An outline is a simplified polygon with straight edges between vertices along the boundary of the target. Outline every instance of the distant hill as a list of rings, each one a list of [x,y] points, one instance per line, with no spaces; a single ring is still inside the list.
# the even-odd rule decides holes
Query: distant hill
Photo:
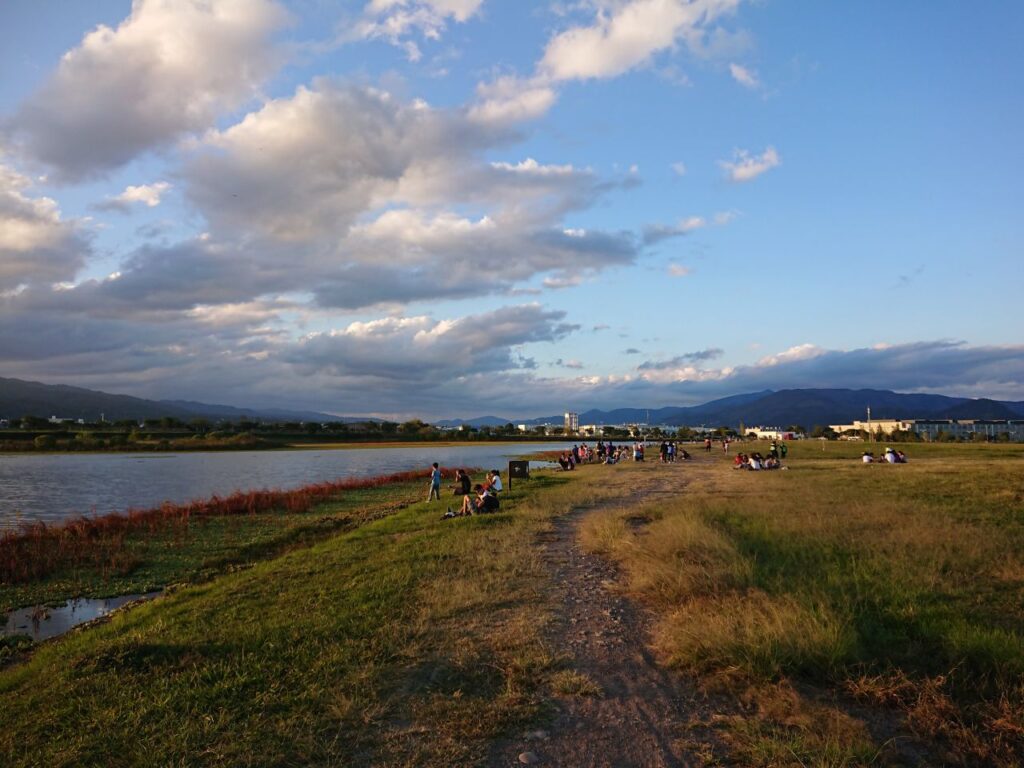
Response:
[[[199,418],[236,420],[244,416],[253,420],[274,421],[365,421],[354,417],[340,417],[320,412],[271,409],[249,409],[187,401],[157,401],[64,385],[52,385],[10,378],[0,378],[0,417],[15,418],[30,415],[46,418],[51,416],[96,421],[102,416],[108,421],[128,419],[150,419],[170,417],[186,420]]]
[[[746,425],[772,425],[783,426],[798,424],[806,427],[848,422],[866,419],[866,409],[870,406],[873,419],[901,418],[1013,419],[1022,416],[1011,404],[985,399],[978,400],[929,394],[904,394],[886,390],[812,389],[793,389],[772,392],[751,400],[712,408],[701,406],[702,423],[713,423],[735,426],[742,422]],[[678,425],[695,423],[686,416],[667,423]]]
[[[616,424],[643,423],[676,426],[723,425],[737,427],[741,422],[747,426],[765,425],[784,426],[797,424],[810,428],[816,425],[843,423],[865,419],[867,406],[871,408],[873,419],[901,418],[1006,419],[1024,418],[1024,402],[1004,402],[988,399],[974,399],[928,394],[908,394],[872,389],[790,389],[777,391],[768,390],[731,396],[695,406],[652,409],[624,408],[607,411],[590,410],[579,413],[580,424]],[[560,415],[532,420],[526,423],[562,423]]]

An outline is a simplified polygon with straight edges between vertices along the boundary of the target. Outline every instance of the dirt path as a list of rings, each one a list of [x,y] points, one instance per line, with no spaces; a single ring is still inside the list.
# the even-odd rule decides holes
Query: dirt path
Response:
[[[615,588],[620,576],[615,567],[602,557],[584,552],[577,543],[579,526],[584,517],[603,508],[576,511],[555,521],[554,530],[542,537],[543,556],[561,595],[550,637],[554,652],[568,654],[571,669],[585,676],[600,688],[600,695],[564,695],[556,698],[558,710],[553,722],[545,730],[529,733],[495,746],[488,764],[495,767],[528,764],[547,766],[697,766],[706,764],[713,756],[721,758],[712,733],[699,725],[712,715],[710,703],[683,677],[657,666],[648,648],[651,620],[647,612],[619,594]],[[685,470],[665,466],[643,494],[634,497],[635,501],[648,501],[660,494],[679,494],[687,483]]]

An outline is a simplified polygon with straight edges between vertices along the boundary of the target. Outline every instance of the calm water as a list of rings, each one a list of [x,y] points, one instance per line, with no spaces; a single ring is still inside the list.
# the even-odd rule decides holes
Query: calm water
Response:
[[[0,617],[0,635],[27,635],[37,642],[64,634],[74,627],[108,614],[129,603],[149,599],[158,596],[161,592],[154,592],[143,595],[129,595],[111,598],[98,599],[78,598],[58,607],[35,606],[14,611],[5,618]]]
[[[464,467],[499,468],[504,476],[509,459],[527,453],[565,448],[565,443],[441,446],[359,449],[148,454],[80,454],[0,455],[0,530],[28,520],[56,521],[81,514],[97,514],[156,506],[165,501],[182,502],[235,491],[262,488],[292,488],[316,482],[423,469],[425,490],[430,462],[437,461],[445,468]]]

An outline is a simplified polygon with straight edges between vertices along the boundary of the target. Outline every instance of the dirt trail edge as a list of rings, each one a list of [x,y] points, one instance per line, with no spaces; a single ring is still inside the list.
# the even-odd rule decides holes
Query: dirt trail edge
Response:
[[[703,727],[717,710],[684,676],[658,666],[649,649],[651,616],[615,589],[621,575],[606,558],[584,552],[577,542],[579,525],[586,516],[613,506],[621,507],[624,500],[618,499],[612,504],[577,510],[554,521],[554,529],[541,536],[542,555],[560,594],[549,635],[552,651],[569,656],[568,668],[585,677],[600,689],[599,693],[580,692],[556,697],[557,713],[548,727],[494,744],[487,765],[496,767],[529,764],[544,766],[700,766],[722,761],[725,752],[709,728]],[[633,503],[647,502],[660,495],[678,494],[687,485],[683,471],[668,471],[633,499]]]

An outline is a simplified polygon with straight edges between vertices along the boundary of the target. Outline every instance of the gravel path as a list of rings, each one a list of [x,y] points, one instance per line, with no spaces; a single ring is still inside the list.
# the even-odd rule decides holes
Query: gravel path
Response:
[[[585,676],[600,688],[599,695],[564,695],[556,697],[557,714],[546,730],[530,732],[494,746],[488,765],[587,766],[699,766],[723,757],[711,730],[701,726],[712,718],[712,706],[685,677],[658,666],[649,650],[650,618],[646,611],[622,596],[615,587],[621,577],[614,566],[602,557],[584,552],[577,543],[579,525],[584,517],[599,510],[577,510],[557,520],[552,531],[541,537],[545,561],[562,598],[549,637],[553,650],[568,655],[571,669]],[[662,474],[657,485],[644,492],[642,499],[681,492],[685,486],[685,473],[671,470]]]

